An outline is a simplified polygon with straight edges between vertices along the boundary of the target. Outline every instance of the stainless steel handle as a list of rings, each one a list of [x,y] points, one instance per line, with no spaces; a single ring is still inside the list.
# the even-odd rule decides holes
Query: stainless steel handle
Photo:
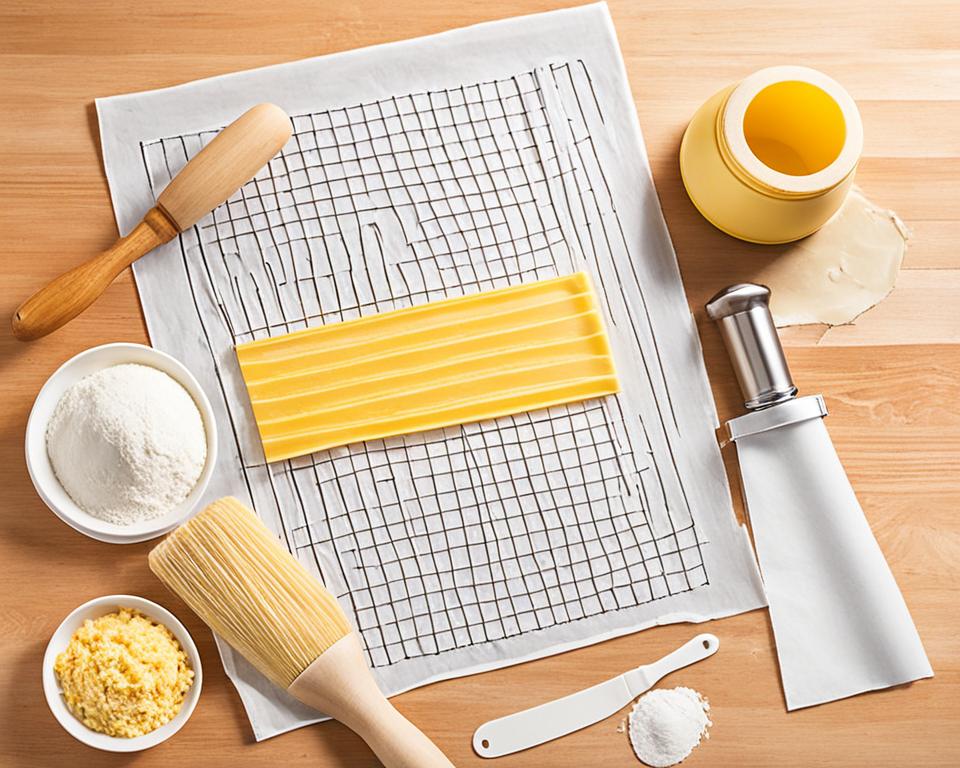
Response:
[[[792,380],[769,308],[770,289],[762,285],[742,283],[727,287],[714,296],[705,306],[707,315],[717,323],[734,368],[747,409],[758,410],[796,397],[797,389]]]

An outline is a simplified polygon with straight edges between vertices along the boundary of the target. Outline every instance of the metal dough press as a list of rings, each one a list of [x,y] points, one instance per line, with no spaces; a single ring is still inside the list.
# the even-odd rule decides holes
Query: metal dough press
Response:
[[[798,398],[768,306],[770,291],[762,285],[737,284],[722,290],[706,306],[707,315],[718,323],[749,412],[726,423],[730,440],[736,443],[745,500],[769,605],[787,708],[793,710],[927,677],[933,674],[905,602],[852,489],[823,422],[827,412],[822,395]]]

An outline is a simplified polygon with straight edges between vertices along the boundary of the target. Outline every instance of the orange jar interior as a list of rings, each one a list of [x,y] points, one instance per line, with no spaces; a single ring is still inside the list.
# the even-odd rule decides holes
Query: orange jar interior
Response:
[[[846,126],[842,111],[834,99],[820,88],[807,82],[795,81],[784,81],[770,85],[759,92],[750,103],[745,113],[743,124],[744,135],[751,151],[766,166],[780,173],[796,176],[810,175],[826,168],[839,156],[846,138]]]

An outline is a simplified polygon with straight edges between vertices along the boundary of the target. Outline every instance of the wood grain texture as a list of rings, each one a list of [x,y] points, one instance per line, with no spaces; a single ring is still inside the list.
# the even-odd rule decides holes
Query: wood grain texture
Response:
[[[480,722],[584,687],[660,656],[701,631],[715,632],[723,644],[717,656],[666,678],[663,684],[694,686],[710,698],[715,728],[684,766],[960,766],[960,616],[957,611],[960,576],[960,309],[960,132],[960,5],[953,0],[817,0],[743,3],[736,0],[615,0],[611,5],[661,200],[699,326],[721,418],[739,412],[737,389],[718,335],[699,308],[721,286],[749,275],[769,253],[718,234],[694,212],[679,182],[676,151],[685,122],[707,96],[754,69],[783,62],[818,67],[843,83],[861,105],[867,146],[857,181],[873,201],[896,210],[914,231],[902,277],[890,298],[850,327],[793,329],[786,335],[788,359],[802,392],[823,392],[831,411],[828,426],[862,504],[914,615],[937,678],[786,715],[766,611],[758,611],[702,626],[665,626],[529,664],[426,687],[393,700],[459,766],[490,765],[472,755],[469,737]],[[237,696],[221,670],[209,631],[148,572],[149,543],[116,547],[86,539],[57,520],[34,494],[23,461],[22,441],[29,407],[46,377],[69,356],[101,342],[147,340],[129,270],[88,311],[51,337],[26,345],[0,333],[0,362],[6,398],[0,417],[0,484],[4,489],[0,553],[0,756],[2,766],[244,766],[374,766],[376,760],[360,740],[340,725],[328,723],[255,745]],[[0,309],[7,318],[22,299],[51,278],[113,242],[117,236],[101,165],[93,98],[393,40],[567,4],[564,0],[493,0],[484,4],[331,0],[216,0],[145,5],[128,0],[21,2],[0,3]],[[172,741],[134,758],[96,753],[73,741],[48,714],[39,685],[40,659],[51,632],[67,613],[89,597],[125,591],[162,602],[183,619],[200,646],[206,674],[203,696],[190,722]],[[566,739],[498,761],[496,766],[638,766],[619,727],[624,712]],[[734,456],[727,454],[734,494],[738,488]]]

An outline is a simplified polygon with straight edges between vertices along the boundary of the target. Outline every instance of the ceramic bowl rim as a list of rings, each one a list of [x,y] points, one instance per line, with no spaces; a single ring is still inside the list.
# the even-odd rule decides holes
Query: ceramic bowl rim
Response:
[[[166,608],[148,599],[133,595],[115,594],[91,599],[76,608],[60,623],[48,642],[43,658],[42,681],[47,704],[55,719],[71,736],[90,747],[109,752],[135,752],[150,748],[168,739],[180,730],[190,717],[196,706],[202,687],[202,667],[199,652],[193,638],[183,624]],[[175,636],[186,654],[194,672],[194,679],[179,711],[168,723],[144,735],[131,738],[115,737],[93,731],[76,718],[66,705],[53,668],[56,656],[66,647],[70,639],[86,618],[98,618],[122,607],[133,608],[167,627]]]
[[[187,519],[197,507],[211,479],[217,460],[217,429],[212,407],[200,384],[190,371],[176,358],[146,345],[127,342],[116,342],[93,347],[77,354],[58,367],[47,379],[34,401],[27,424],[24,447],[28,471],[36,491],[49,509],[71,527],[89,537],[109,543],[137,543],[158,537],[172,530]],[[203,469],[194,488],[183,502],[165,515],[127,527],[97,519],[80,508],[66,493],[53,472],[46,449],[46,426],[59,398],[68,386],[93,371],[126,362],[147,365],[168,374],[184,387],[195,403],[202,417],[207,445],[207,454]],[[103,358],[108,362],[95,367],[92,361]],[[77,369],[86,369],[84,373],[77,373]]]

